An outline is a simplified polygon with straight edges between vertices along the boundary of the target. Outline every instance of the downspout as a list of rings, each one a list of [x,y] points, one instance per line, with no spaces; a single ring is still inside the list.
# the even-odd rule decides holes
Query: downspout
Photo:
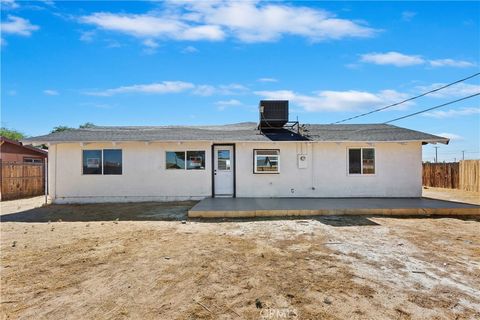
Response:
[[[314,143],[311,143],[311,173],[312,171],[311,179],[311,183],[312,187],[311,188],[313,192],[315,189],[315,171],[314,164],[315,166],[314,157]]]
[[[57,154],[58,145],[59,144],[55,145],[55,159],[54,176],[54,198],[56,201],[57,195],[57,161],[58,163]]]
[[[45,204],[48,204],[48,180],[49,182],[48,175],[48,164],[49,166],[48,155],[45,159],[44,166],[44,190],[45,200]]]

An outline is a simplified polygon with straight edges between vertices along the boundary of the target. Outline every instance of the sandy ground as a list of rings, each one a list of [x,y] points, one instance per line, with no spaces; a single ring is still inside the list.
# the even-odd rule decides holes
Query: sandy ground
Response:
[[[24,211],[40,207],[46,204],[45,196],[40,196],[36,197],[16,200],[4,201],[0,201],[0,215]]]
[[[436,188],[430,187],[424,187],[422,193],[423,197],[425,197],[443,200],[459,202],[468,203],[473,204],[480,205],[480,193],[478,192],[455,189]]]
[[[480,221],[448,218],[430,219],[363,217],[320,217],[304,219],[225,220],[153,221],[122,221],[132,212],[158,217],[164,212],[166,219],[182,219],[186,213],[180,207],[155,209],[153,204],[122,205],[106,206],[53,206],[15,215],[17,221],[42,221],[63,216],[62,222],[1,222],[1,319],[323,319],[480,319]],[[89,222],[83,221],[101,213],[107,216]],[[120,221],[113,220],[120,215]]]

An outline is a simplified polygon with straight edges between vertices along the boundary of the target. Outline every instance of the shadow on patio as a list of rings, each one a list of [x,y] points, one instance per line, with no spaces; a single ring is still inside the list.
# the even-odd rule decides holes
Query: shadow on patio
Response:
[[[188,218],[188,211],[199,202],[195,201],[183,201],[181,202],[148,202],[126,203],[80,204],[68,204],[62,205],[54,204],[13,213],[4,214],[0,216],[0,222],[55,222],[59,221],[72,222],[111,221],[117,220],[122,221],[175,221],[188,220],[193,222],[210,223],[247,222],[264,221],[295,220],[299,223],[307,223],[311,221],[317,221],[323,224],[335,227],[362,226],[378,226],[379,224],[370,218],[382,216],[373,214],[369,215],[334,215],[288,216],[229,218]],[[402,216],[388,216],[392,219],[411,218],[443,218],[448,217],[463,220],[480,220],[480,216],[442,215],[438,216],[420,215],[406,215]]]
[[[19,212],[1,215],[0,218],[1,222],[53,222],[61,220],[66,222],[83,221],[112,221],[117,219],[121,221],[171,221],[186,220],[188,210],[196,204],[196,201],[183,201],[181,202],[156,202],[122,203],[84,204],[49,205]]]

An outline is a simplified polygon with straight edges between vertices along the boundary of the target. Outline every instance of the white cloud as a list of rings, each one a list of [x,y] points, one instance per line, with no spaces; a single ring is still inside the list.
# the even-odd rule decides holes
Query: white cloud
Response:
[[[55,2],[51,0],[39,0],[45,4],[52,6],[55,6]]]
[[[257,82],[278,82],[278,80],[274,78],[270,78],[266,77],[265,78],[261,78],[257,79]]]
[[[79,39],[84,42],[89,42],[93,41],[93,39],[95,35],[95,31],[85,31],[81,32],[81,35]]]
[[[105,96],[105,97],[128,93],[135,94],[167,94],[184,92],[188,91],[193,94],[201,96],[222,95],[235,95],[247,92],[249,90],[245,86],[238,84],[219,85],[217,86],[200,84],[200,86],[189,82],[179,81],[165,81],[161,82],[148,84],[140,84],[128,86],[124,86],[103,90],[85,92],[86,95],[99,96]]]
[[[461,68],[470,67],[476,66],[476,64],[468,61],[449,59],[451,58],[444,59],[428,60],[419,55],[409,55],[398,52],[392,51],[391,52],[381,53],[369,53],[361,55],[360,61],[366,63],[370,63],[380,65],[391,65],[399,67],[404,67],[418,65],[429,65],[433,67],[457,67]]]
[[[18,3],[13,0],[1,0],[0,2],[2,10],[6,10],[19,8],[20,7]]]
[[[80,106],[92,107],[102,109],[111,109],[115,106],[114,105],[98,103],[90,102],[87,102],[83,103],[79,103]]]
[[[218,88],[218,92],[221,94],[226,95],[230,95],[241,94],[246,93],[249,89],[245,86],[240,84],[234,83],[226,85],[220,85]]]
[[[379,65],[393,65],[398,67],[402,67],[423,64],[426,62],[421,56],[415,55],[408,55],[397,52],[392,51],[385,53],[372,53],[364,54],[360,57],[362,62],[371,63]]]
[[[118,48],[122,47],[122,44],[119,42],[115,40],[111,39],[106,39],[108,40],[105,40],[107,48]]]
[[[145,46],[149,48],[155,48],[159,47],[159,44],[158,43],[151,39],[147,39],[142,42],[144,46]]]
[[[456,134],[450,133],[437,133],[439,134],[434,134],[438,136],[447,138],[451,140],[464,140],[464,137],[461,136]]]
[[[1,23],[0,26],[1,32],[4,34],[13,34],[23,36],[30,36],[32,32],[38,30],[39,27],[30,23],[30,21],[17,16],[7,15],[7,21]]]
[[[143,51],[146,54],[152,54],[156,53],[156,50],[159,46],[159,44],[155,41],[151,39],[145,39],[142,43],[145,47]]]
[[[471,62],[462,60],[444,59],[438,59],[436,60],[429,60],[429,64],[433,67],[461,67],[459,68],[472,67],[477,65]]]
[[[47,89],[42,92],[46,95],[53,96],[59,95],[59,92],[57,90]]]
[[[357,91],[353,90],[347,91],[320,91],[310,95],[299,94],[289,90],[280,90],[278,91],[257,91],[256,94],[264,98],[268,99],[289,100],[293,103],[298,105],[311,112],[322,111],[338,112],[347,111],[355,111],[382,106],[386,104],[392,103],[405,98],[405,94],[397,92],[393,90],[384,90],[377,93],[373,93],[364,91]]]
[[[205,25],[201,26],[191,26],[173,17],[158,17],[150,15],[119,14],[99,12],[88,16],[81,17],[80,21],[87,24],[91,24],[106,30],[121,32],[138,37],[163,38],[167,38],[179,40],[222,40],[224,35],[218,26]]]
[[[195,53],[199,52],[199,50],[193,46],[188,46],[181,50],[183,51],[180,52],[185,53]]]
[[[138,37],[163,38],[177,40],[207,40],[216,41],[231,37],[244,42],[256,42],[275,41],[286,35],[298,36],[314,41],[352,37],[372,37],[379,31],[352,20],[342,19],[327,11],[301,6],[294,6],[275,3],[269,3],[265,4],[252,1],[201,1],[195,2],[173,1],[166,4],[164,10],[158,10],[144,14],[121,14],[105,12],[98,12],[80,18],[80,22],[93,25],[106,30],[115,31]]]
[[[185,82],[179,81],[164,81],[160,83],[144,84],[140,85],[124,86],[107,90],[101,91],[87,92],[86,95],[101,96],[111,96],[119,94],[132,93],[157,94],[179,93],[195,87],[192,83]]]
[[[193,92],[195,95],[206,96],[210,96],[216,93],[216,89],[214,86],[210,85],[198,85]]]
[[[193,91],[193,94],[203,96],[210,96],[215,94],[222,95],[233,95],[242,94],[248,92],[248,88],[240,84],[234,84],[222,85],[217,86],[207,85],[197,85]]]
[[[405,22],[410,22],[417,14],[416,12],[408,11],[403,11],[402,14],[402,20],[407,21]]]
[[[231,100],[224,100],[218,101],[215,103],[218,107],[219,110],[223,110],[227,107],[237,106],[241,106],[242,104],[239,100],[233,99],[229,99]]]
[[[369,37],[374,35],[375,31],[350,20],[337,18],[333,14],[323,10],[318,10],[302,6],[292,6],[269,3],[264,5],[254,2],[247,2],[221,1],[210,5],[190,6],[191,11],[197,12],[203,21],[210,24],[219,25],[227,29],[237,38],[245,42],[253,42],[274,41],[285,35],[301,36],[313,41],[328,39],[338,39],[346,37]]]
[[[450,109],[445,111],[441,110],[434,111],[425,113],[423,115],[427,117],[438,118],[438,119],[449,118],[455,117],[472,115],[476,114],[480,114],[480,107],[468,107],[470,108]]]
[[[433,93],[429,94],[428,97],[441,98],[461,97],[471,95],[480,92],[480,85],[474,84],[463,83],[459,83],[454,85]],[[418,86],[416,89],[420,92],[427,92],[446,85],[446,83],[436,83],[426,86]]]

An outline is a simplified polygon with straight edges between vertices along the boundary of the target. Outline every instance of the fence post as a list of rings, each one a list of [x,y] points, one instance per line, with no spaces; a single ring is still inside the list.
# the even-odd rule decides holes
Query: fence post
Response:
[[[0,160],[0,201],[2,201],[3,187],[4,183],[3,182],[3,163],[1,158]]]

